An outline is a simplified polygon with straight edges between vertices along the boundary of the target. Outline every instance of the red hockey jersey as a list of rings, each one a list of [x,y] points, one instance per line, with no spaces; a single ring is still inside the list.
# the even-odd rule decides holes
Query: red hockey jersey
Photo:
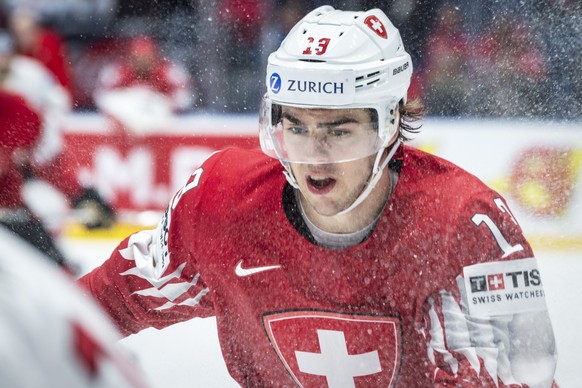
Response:
[[[0,209],[14,209],[23,207],[23,201],[20,193],[23,179],[19,159],[29,157],[40,134],[41,118],[26,102],[21,96],[1,90],[0,95]]]
[[[292,189],[286,182],[280,163],[256,151],[228,150],[214,154],[191,177],[187,184],[176,194],[156,231],[138,232],[122,242],[107,262],[80,280],[103,305],[127,335],[150,326],[159,328],[195,317],[216,316],[221,347],[229,372],[242,386],[416,387],[439,386],[522,386],[537,379],[551,384],[556,360],[553,334],[545,305],[541,281],[531,249],[503,199],[470,174],[444,160],[405,146],[399,156],[400,179],[371,235],[356,246],[336,251],[316,245],[295,206]]]

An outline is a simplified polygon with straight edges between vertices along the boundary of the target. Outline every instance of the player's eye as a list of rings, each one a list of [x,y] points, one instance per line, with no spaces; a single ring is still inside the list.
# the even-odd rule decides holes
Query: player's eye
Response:
[[[340,138],[348,136],[350,133],[350,131],[342,128],[340,127],[330,127],[328,131],[328,134],[333,137],[336,138]]]
[[[289,126],[285,129],[292,134],[296,135],[300,135],[305,134],[308,132],[307,128],[299,126]]]

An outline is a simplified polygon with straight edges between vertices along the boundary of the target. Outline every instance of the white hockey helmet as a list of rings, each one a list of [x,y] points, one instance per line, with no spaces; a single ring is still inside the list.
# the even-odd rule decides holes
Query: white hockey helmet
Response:
[[[337,109],[366,108],[376,110],[378,122],[373,124],[375,139],[364,139],[366,146],[353,148],[353,152],[344,153],[342,158],[335,156],[332,162],[339,162],[357,159],[378,153],[387,147],[398,127],[394,114],[399,102],[406,99],[412,72],[412,62],[409,54],[405,51],[399,32],[381,10],[375,9],[364,12],[355,12],[336,10],[330,6],[322,6],[312,11],[294,26],[277,51],[269,55],[266,79],[267,88],[260,114],[260,140],[263,151],[268,155],[284,162],[313,162],[296,158],[287,150],[281,126],[280,106],[322,109]]]

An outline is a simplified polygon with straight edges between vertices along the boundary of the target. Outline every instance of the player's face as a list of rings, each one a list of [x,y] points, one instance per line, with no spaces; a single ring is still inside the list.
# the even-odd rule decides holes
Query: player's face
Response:
[[[324,216],[332,216],[349,207],[356,199],[366,186],[371,174],[376,154],[348,162],[334,163],[324,163],[321,159],[313,163],[291,163],[291,168],[299,186],[303,199],[304,206],[310,207],[317,213]],[[349,123],[345,128],[353,133],[372,131],[370,124],[370,112],[365,109],[306,109],[290,107],[285,107],[282,112],[283,120],[283,126],[296,126],[300,128],[313,128],[315,132],[319,129],[325,131],[338,123]],[[325,158],[325,152],[321,151],[321,158]],[[312,144],[307,143],[304,147],[313,147]]]

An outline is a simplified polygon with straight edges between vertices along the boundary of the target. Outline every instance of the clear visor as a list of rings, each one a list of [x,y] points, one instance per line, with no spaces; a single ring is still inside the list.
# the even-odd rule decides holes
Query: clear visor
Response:
[[[323,164],[344,162],[364,158],[376,153],[385,146],[378,133],[378,111],[375,107],[340,108],[342,107],[309,108],[271,103],[266,99],[261,110],[260,129],[260,140],[262,149],[267,155],[285,162],[298,163]]]

